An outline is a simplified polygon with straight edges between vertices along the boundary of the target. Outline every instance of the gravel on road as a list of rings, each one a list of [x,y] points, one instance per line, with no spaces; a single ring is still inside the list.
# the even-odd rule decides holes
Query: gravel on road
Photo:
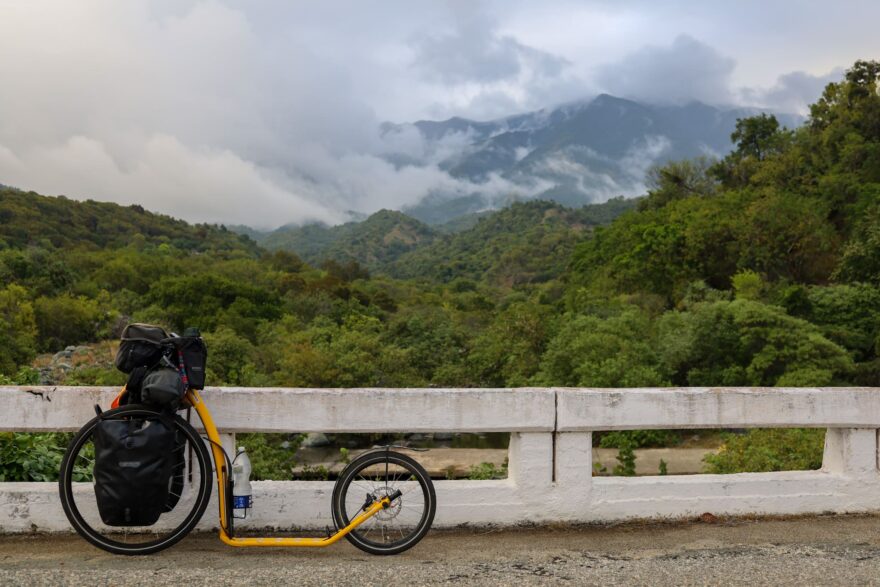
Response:
[[[193,534],[168,551],[145,557],[114,556],[94,548],[74,535],[0,536],[0,585],[186,585],[361,585],[541,585],[546,584],[601,585],[880,585],[880,515],[832,515],[787,519],[720,519],[704,515],[704,521],[607,525],[532,527],[434,531],[412,550],[396,557],[370,557],[345,542],[325,549],[237,549],[223,545],[214,535]]]

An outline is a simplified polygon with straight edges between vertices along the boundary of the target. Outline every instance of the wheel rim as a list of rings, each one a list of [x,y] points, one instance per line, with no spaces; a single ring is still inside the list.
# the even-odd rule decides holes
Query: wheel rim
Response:
[[[183,440],[175,449],[184,458],[175,460],[169,486],[169,500],[158,522],[152,526],[144,527],[107,526],[102,521],[98,512],[93,479],[94,455],[94,434],[97,420],[88,424],[69,447],[62,472],[62,489],[67,516],[77,532],[102,548],[133,553],[151,551],[174,543],[189,531],[203,512],[213,474],[203,454],[193,442],[203,442],[192,430],[187,431],[179,422],[175,422],[175,429]],[[125,411],[125,417],[157,417],[152,411]],[[177,499],[172,508],[172,494]]]
[[[342,524],[346,525],[361,511],[369,495],[371,500],[378,500],[399,490],[403,494],[393,501],[389,507],[380,511],[348,535],[353,539],[378,550],[389,550],[405,547],[421,538],[432,512],[433,499],[427,485],[430,481],[419,471],[409,463],[392,455],[378,455],[358,466],[343,478],[343,485],[338,504]]]

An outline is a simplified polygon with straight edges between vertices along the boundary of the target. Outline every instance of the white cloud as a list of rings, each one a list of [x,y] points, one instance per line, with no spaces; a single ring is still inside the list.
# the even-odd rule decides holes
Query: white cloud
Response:
[[[422,75],[449,84],[459,84],[469,82],[486,83],[515,79],[527,68],[534,77],[554,77],[559,75],[568,63],[565,59],[523,44],[512,36],[498,34],[497,24],[479,3],[462,3],[454,5],[455,26],[451,32],[417,37],[412,40],[416,53],[415,66]]]
[[[146,205],[152,210],[210,222],[231,222],[257,225],[278,224],[273,219],[287,219],[294,222],[318,221],[336,223],[345,220],[345,215],[300,195],[299,191],[286,188],[252,163],[242,159],[230,151],[192,150],[169,135],[153,135],[143,143],[133,165],[123,169],[108,151],[105,144],[88,137],[74,136],[63,143],[46,147],[34,147],[17,156],[7,147],[0,145],[0,167],[5,181],[13,185],[24,186],[34,182],[28,175],[30,169],[44,170],[38,181],[41,192],[66,195],[72,185],[92,199]]]
[[[516,37],[500,32],[498,18],[489,12],[487,3],[478,2],[449,2],[452,23],[440,31],[415,34],[409,43],[414,50],[411,67],[424,84],[446,98],[444,103],[433,103],[431,110],[432,116],[442,118],[449,116],[451,109],[479,119],[492,119],[566,100],[574,96],[583,96],[585,83],[570,71],[571,62],[559,55],[522,43]]]
[[[618,61],[601,66],[596,77],[599,84],[610,94],[655,103],[685,103],[696,100],[712,104],[723,104],[732,102],[730,82],[735,65],[735,60],[720,53],[710,46],[688,35],[680,35],[668,46],[646,45]]]
[[[283,30],[267,30],[266,15],[216,1],[193,2],[164,11],[146,2],[97,2],[55,3],[38,1],[10,6],[0,23],[0,79],[16,81],[0,87],[0,111],[14,114],[0,119],[0,182],[41,192],[130,203],[193,220],[273,226],[293,222],[346,220],[348,210],[370,212],[382,207],[401,208],[431,194],[514,189],[508,181],[478,186],[452,178],[436,165],[469,142],[467,135],[452,135],[429,145],[415,132],[403,130],[382,137],[374,110],[356,91],[354,72],[340,67],[333,57]],[[508,50],[522,70],[553,69],[553,58],[509,39],[488,39],[498,47],[500,64]],[[391,153],[414,155],[421,165],[393,166],[384,157]]]
[[[803,71],[797,71],[779,76],[775,84],[769,88],[746,88],[742,90],[742,96],[741,100],[745,103],[773,109],[782,112],[794,113],[805,115],[809,113],[808,106],[819,98],[827,84],[840,81],[843,77],[845,71],[841,68],[836,68],[823,75],[813,75]]]

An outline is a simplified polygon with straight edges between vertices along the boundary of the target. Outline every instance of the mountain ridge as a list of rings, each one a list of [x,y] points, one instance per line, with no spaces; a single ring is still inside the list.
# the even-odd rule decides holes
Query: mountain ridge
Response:
[[[256,256],[259,247],[249,236],[221,225],[192,223],[163,214],[151,212],[136,204],[128,206],[107,202],[73,200],[64,196],[47,196],[10,187],[1,187],[0,192],[0,249],[9,247],[45,246],[59,249],[74,246],[93,249],[126,247],[136,242],[172,245],[178,249],[202,252],[209,250],[218,251],[239,251]]]
[[[403,210],[416,217],[432,223],[448,220],[453,215],[496,207],[499,198],[508,200],[512,193],[520,199],[546,199],[575,207],[588,203],[601,202],[618,195],[633,196],[643,193],[645,176],[650,167],[670,161],[705,156],[721,158],[732,149],[731,135],[737,119],[755,115],[763,111],[755,108],[713,106],[696,100],[682,105],[655,105],[604,94],[595,97],[488,121],[477,121],[455,116],[444,121],[419,120],[411,123],[383,125],[383,135],[417,130],[424,142],[426,155],[422,163],[431,160],[455,178],[471,182],[474,188],[470,194],[433,194]],[[803,120],[796,115],[774,113],[784,126],[798,126]],[[502,178],[508,187],[500,193],[493,187],[492,178]]]
[[[260,245],[270,250],[287,250],[314,266],[330,261],[341,263],[356,262],[373,272],[403,279],[427,279],[444,283],[459,276],[479,282],[484,276],[498,285],[511,287],[523,283],[539,283],[560,275],[574,246],[593,227],[610,223],[614,218],[636,206],[637,199],[616,198],[604,203],[570,209],[555,202],[540,200],[517,202],[498,210],[462,216],[444,226],[432,227],[400,212],[381,210],[362,221],[333,226],[312,224],[301,227],[283,227],[257,240]]]
[[[343,263],[353,261],[372,269],[388,263],[422,243],[436,238],[440,233],[418,220],[398,211],[382,209],[363,220],[349,222],[339,225],[308,224],[300,227],[290,226],[282,227],[257,239],[260,245],[271,250],[287,250],[295,253],[310,264],[317,265],[324,261],[331,260]]]

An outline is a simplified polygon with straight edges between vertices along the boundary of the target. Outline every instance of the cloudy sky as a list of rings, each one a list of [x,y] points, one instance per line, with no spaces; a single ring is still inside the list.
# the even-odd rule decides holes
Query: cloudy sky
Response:
[[[433,164],[396,168],[386,161],[389,151],[420,148],[415,144],[393,145],[379,135],[378,124],[460,116],[489,119],[607,93],[654,103],[680,103],[696,99],[718,105],[752,105],[799,113],[856,58],[880,58],[880,4],[875,1],[822,2],[816,1],[619,1],[520,0],[424,2],[400,1],[243,2],[167,0],[149,2],[0,0],[0,183],[50,194],[131,203],[196,221],[243,223],[264,227],[317,220],[339,223],[349,210],[364,212],[410,205],[434,189],[467,189]]]

